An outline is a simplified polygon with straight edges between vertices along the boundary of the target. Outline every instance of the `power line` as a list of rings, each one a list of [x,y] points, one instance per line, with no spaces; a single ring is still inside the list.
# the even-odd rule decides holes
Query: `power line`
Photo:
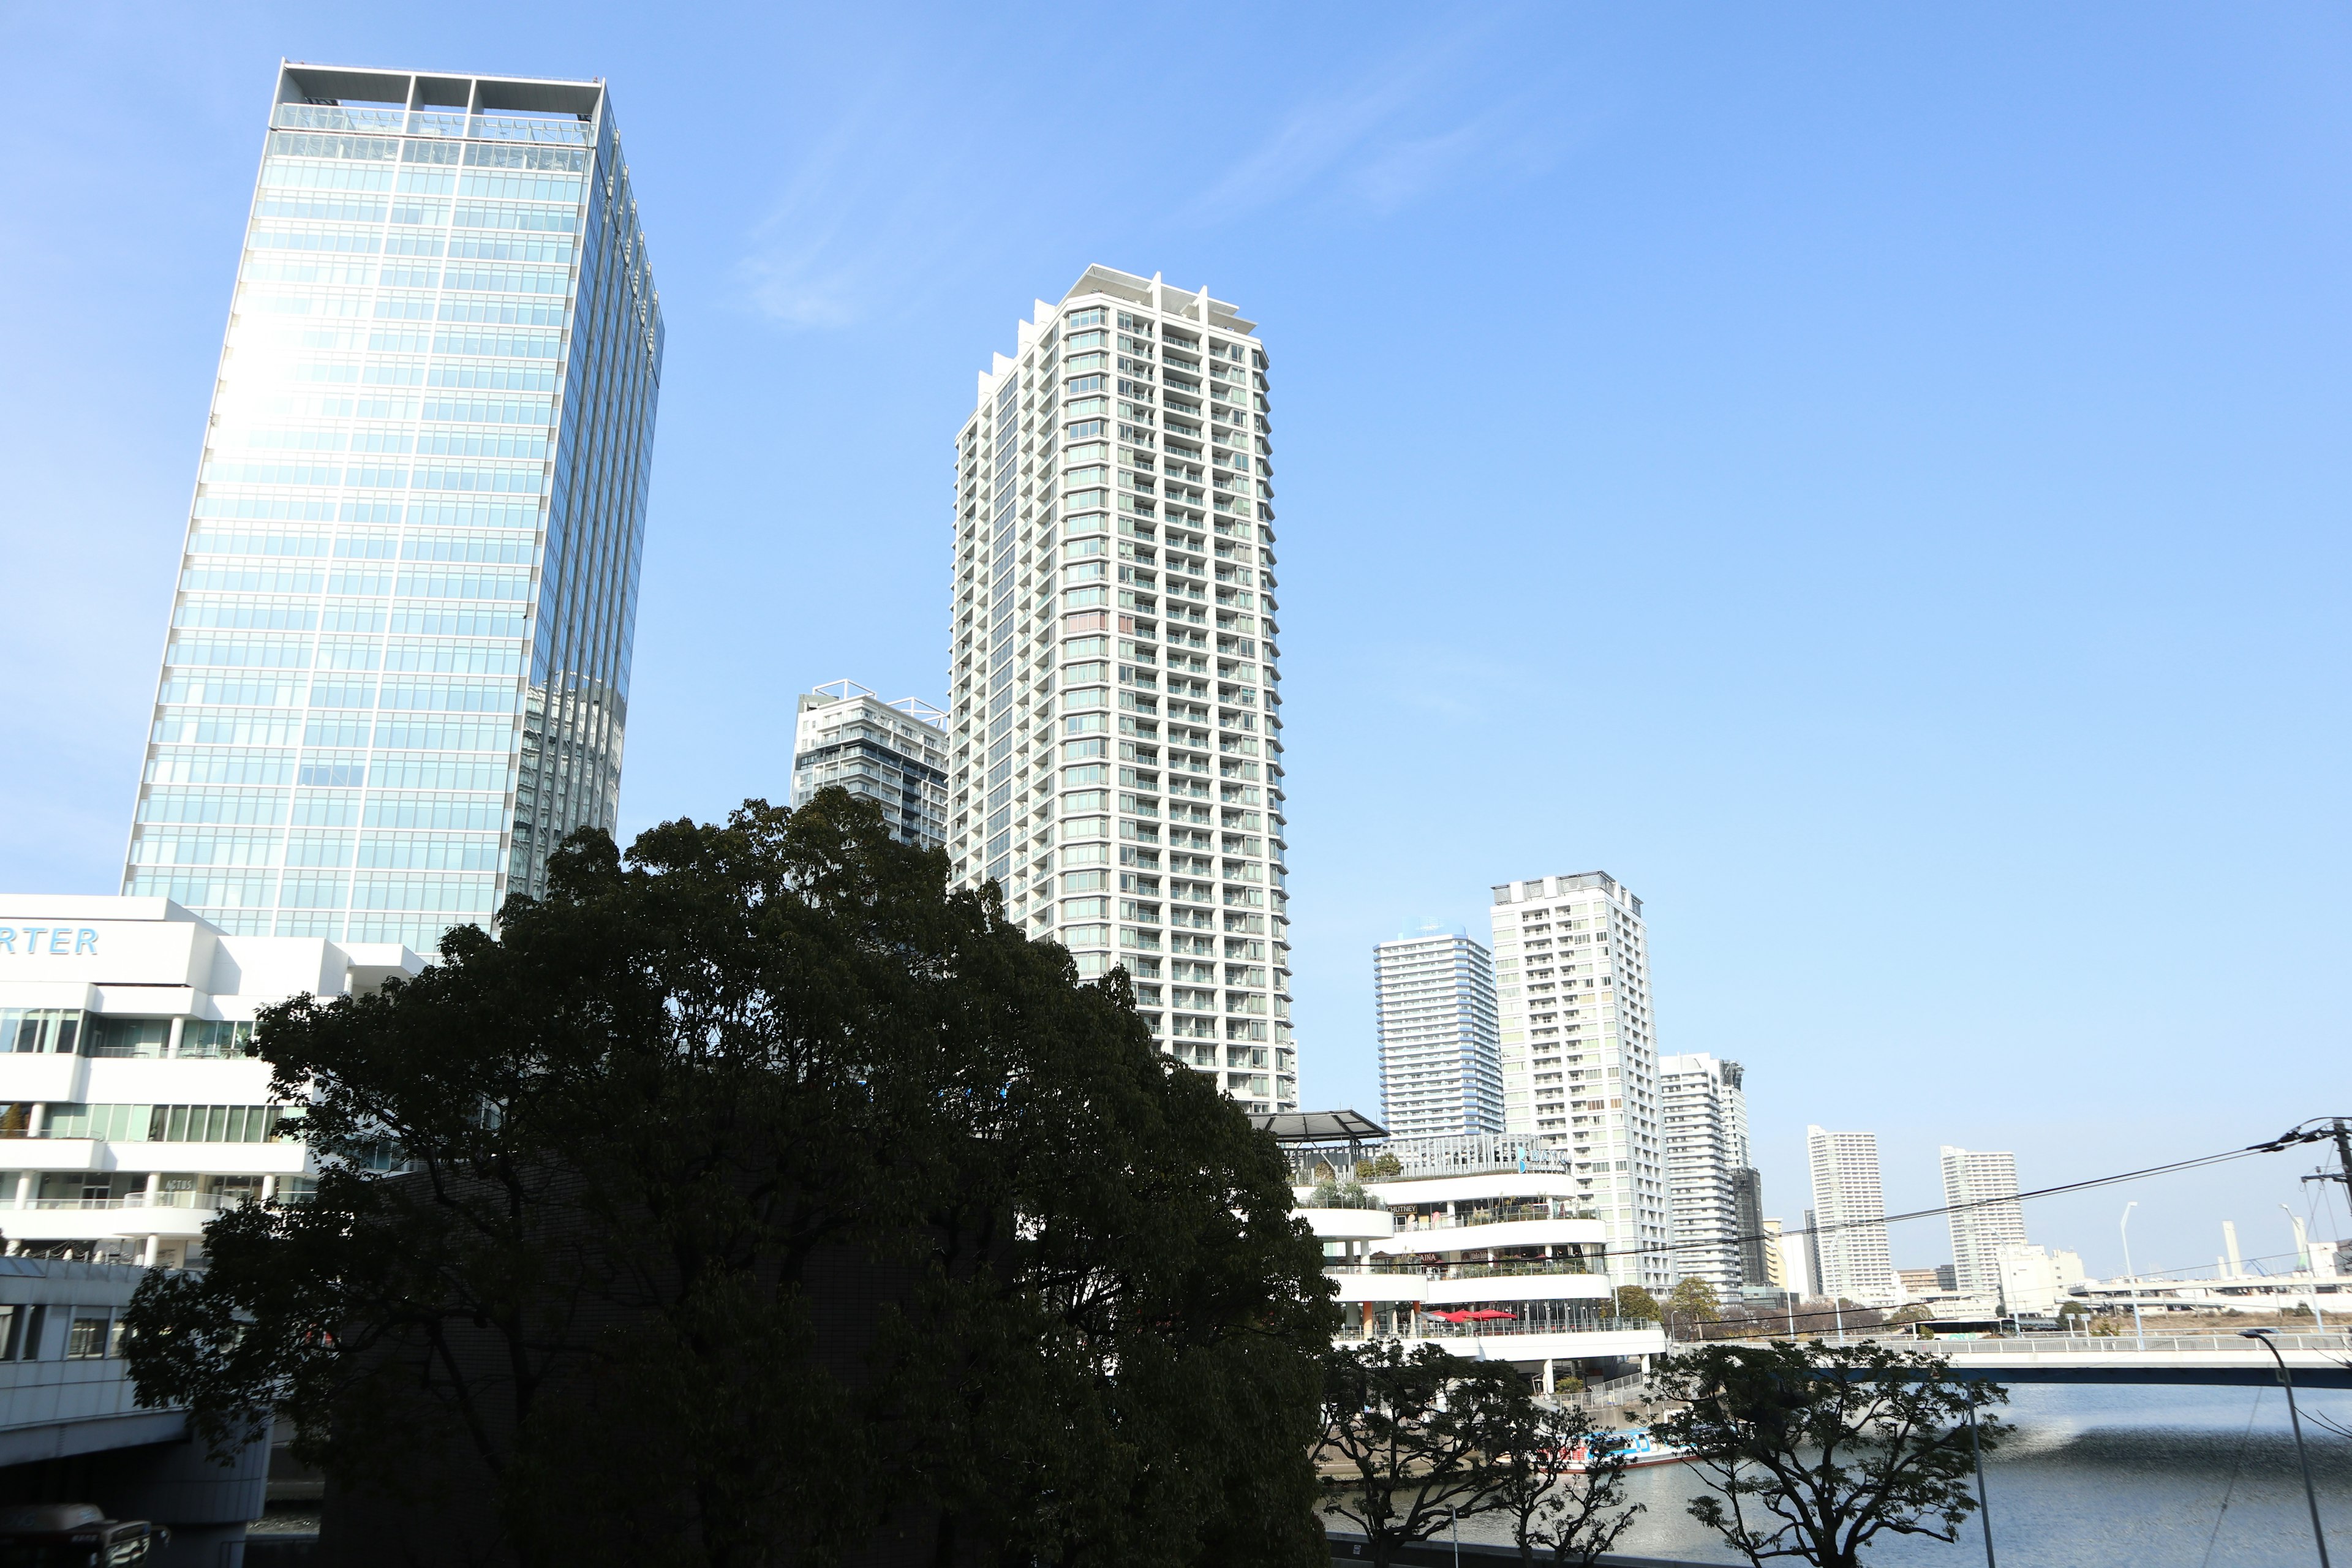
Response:
[[[2259,1154],[2276,1152],[2299,1145],[2331,1141],[2337,1118],[2317,1118],[2299,1125],[2276,1138],[2222,1152],[2001,1196],[1776,1233],[1778,1237],[1807,1236],[1819,1237],[1840,1231],[1878,1226],[2102,1187],[2229,1163]],[[1697,1249],[1717,1250],[1725,1246],[1777,1238],[1775,1233],[1762,1232],[1706,1241],[1648,1243],[1602,1251],[1605,1258],[1653,1256]]]

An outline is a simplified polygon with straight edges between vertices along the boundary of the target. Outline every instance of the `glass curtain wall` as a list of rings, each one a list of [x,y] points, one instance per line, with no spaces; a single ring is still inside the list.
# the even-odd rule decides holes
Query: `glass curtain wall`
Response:
[[[488,922],[508,894],[542,891],[547,852],[575,826],[614,827],[662,342],[659,305],[609,102],[602,85],[284,67],[272,107],[184,549],[126,865],[124,892],[168,896],[230,931],[436,946],[449,925]]]

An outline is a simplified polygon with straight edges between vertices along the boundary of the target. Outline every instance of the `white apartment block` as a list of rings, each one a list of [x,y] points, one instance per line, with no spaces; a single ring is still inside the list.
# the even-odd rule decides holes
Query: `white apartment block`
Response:
[[[2014,1154],[2011,1152],[1971,1151],[1945,1145],[1940,1150],[1942,1178],[1958,1289],[1970,1296],[1994,1300],[2001,1290],[2001,1248],[2028,1242],[2018,1195],[2019,1191]]]
[[[1818,1267],[1818,1287],[1822,1295],[1843,1298],[1868,1307],[1899,1305],[1903,1291],[1892,1268],[1885,1220],[1885,1206],[1875,1134],[1865,1132],[1831,1132],[1816,1125],[1808,1128],[1809,1163],[1814,1205],[1811,1214]]]
[[[1661,1132],[1657,1066],[1641,901],[1605,873],[1592,872],[1497,884],[1491,907],[1506,1128],[1571,1153],[1577,1188],[1606,1222],[1618,1277],[1656,1289],[1671,1286],[1671,1214]]]
[[[1723,1299],[1733,1299],[1748,1281],[1745,1258],[1753,1226],[1742,1221],[1743,1184],[1753,1184],[1741,1066],[1701,1052],[1664,1056],[1658,1059],[1662,1133],[1673,1213],[1672,1272],[1675,1279],[1696,1278],[1708,1282]]]
[[[8,1251],[177,1268],[201,1261],[204,1224],[236,1203],[299,1195],[316,1173],[299,1137],[297,1110],[270,1101],[270,1065],[253,1055],[253,1021],[258,1009],[300,993],[327,997],[372,990],[391,976],[420,973],[424,961],[404,945],[229,933],[161,897],[0,897],[0,1201]]]
[[[845,679],[824,684],[799,697],[795,726],[792,805],[797,809],[823,788],[835,785],[877,804],[895,837],[925,849],[945,847],[948,784],[945,713],[911,696],[885,703],[870,689]]]
[[[949,849],[963,881],[1000,887],[1009,917],[1069,948],[1083,976],[1124,964],[1163,1050],[1205,1073],[1254,1112],[1295,1110],[1298,1097],[1290,1012],[1268,361],[1255,327],[1222,300],[1106,268],[1091,266],[1058,304],[1043,301],[979,381],[976,407],[959,432],[954,462]]]
[[[1459,931],[1425,929],[1374,946],[1376,1021],[1379,1037],[1384,1123],[1396,1138],[1413,1138],[1503,1132],[1504,1121],[1493,963],[1488,951]]]

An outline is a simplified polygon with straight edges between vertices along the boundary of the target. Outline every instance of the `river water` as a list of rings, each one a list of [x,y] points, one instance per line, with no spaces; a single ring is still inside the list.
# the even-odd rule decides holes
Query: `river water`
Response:
[[[2284,1397],[2280,1389],[2020,1385],[2003,1415],[2019,1429],[1985,1467],[2000,1568],[2305,1568],[2318,1561]],[[1684,1511],[1688,1499],[1705,1489],[1690,1467],[1667,1465],[1631,1471],[1628,1494],[1649,1507],[1617,1550],[1706,1563],[1743,1562]],[[2309,1415],[2316,1409],[2352,1427],[2352,1392],[2301,1391],[2305,1433],[2331,1553],[2352,1564],[2352,1441],[2315,1426]],[[1973,1516],[1957,1544],[1883,1535],[1864,1562],[1905,1568],[1926,1564],[1967,1568],[1984,1562],[1983,1538]],[[1507,1541],[1507,1530],[1484,1518],[1464,1521],[1464,1540]]]

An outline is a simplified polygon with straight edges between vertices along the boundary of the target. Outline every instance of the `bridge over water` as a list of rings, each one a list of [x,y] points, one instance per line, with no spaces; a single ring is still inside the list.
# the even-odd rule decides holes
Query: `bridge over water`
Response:
[[[1956,1373],[2012,1384],[2035,1383],[2250,1385],[2276,1384],[2277,1365],[2263,1341],[2234,1335],[2122,1335],[2112,1337],[2037,1334],[2004,1338],[1914,1340],[1887,1338],[1878,1342],[1948,1355]],[[2272,1337],[2298,1387],[2352,1388],[2352,1333],[2281,1332]]]

